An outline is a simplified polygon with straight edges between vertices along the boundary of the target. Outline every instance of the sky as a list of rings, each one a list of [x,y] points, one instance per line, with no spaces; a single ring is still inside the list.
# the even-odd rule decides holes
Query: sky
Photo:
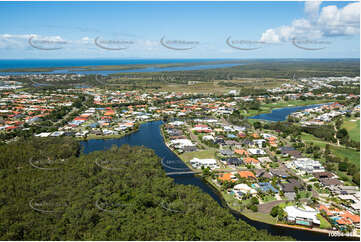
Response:
[[[313,1],[275,2],[268,2],[0,2],[0,59],[58,59],[115,58],[119,59],[134,58],[238,58],[244,59],[257,58],[360,58],[360,2],[329,2]]]

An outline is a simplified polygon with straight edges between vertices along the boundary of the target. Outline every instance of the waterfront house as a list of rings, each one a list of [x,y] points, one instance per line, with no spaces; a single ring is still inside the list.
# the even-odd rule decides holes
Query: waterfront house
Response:
[[[206,168],[207,167],[211,169],[219,168],[219,167],[216,160],[214,159],[206,159],[192,158],[194,159],[190,160],[190,163],[194,168],[199,169],[202,167]]]
[[[233,189],[236,192],[240,192],[244,194],[250,193],[249,194],[253,195],[257,194],[257,191],[254,189],[250,187],[246,184],[238,184],[234,186]]]
[[[234,174],[230,173],[224,173],[220,175],[217,178],[220,183],[224,182],[225,181],[232,182],[236,182],[237,180],[236,176]]]
[[[284,210],[287,214],[287,220],[289,223],[312,227],[315,223],[315,225],[320,225],[320,222],[317,217],[318,212],[317,210],[307,206],[303,206],[303,208],[298,207],[294,206],[286,206]]]

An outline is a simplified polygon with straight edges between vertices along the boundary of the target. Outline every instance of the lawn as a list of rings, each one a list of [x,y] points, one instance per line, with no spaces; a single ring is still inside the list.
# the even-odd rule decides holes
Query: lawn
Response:
[[[328,142],[322,140],[316,137],[311,134],[306,133],[302,132],[301,135],[301,139],[306,143],[311,143],[311,142],[315,144],[316,145],[321,146],[319,147],[324,148]],[[332,145],[331,142],[330,145]]]
[[[253,220],[259,221],[271,224],[276,224],[277,222],[277,218],[273,218],[271,215],[258,212],[243,212],[244,215],[249,218]]]
[[[259,221],[271,224],[275,224],[277,222],[277,218],[274,218],[268,214],[265,214],[257,212],[253,212],[249,210],[246,209],[242,211],[242,214],[253,220]],[[225,200],[231,208],[237,211],[240,211],[240,202],[245,206],[251,204],[251,199],[244,200],[240,201],[233,196],[234,195],[229,194],[223,191],[221,192]]]
[[[303,198],[307,198],[311,197],[312,193],[309,191],[299,191],[298,194],[299,194],[301,199]]]
[[[332,228],[331,224],[322,216],[319,214],[317,214],[317,217],[320,221],[320,228],[323,229],[328,229]]]
[[[276,200],[276,198],[274,196],[268,195],[264,197],[263,202],[268,202]]]
[[[349,135],[351,139],[355,141],[360,142],[360,120],[355,118],[346,118],[341,126],[347,130]],[[353,120],[355,121],[350,121]]]
[[[283,101],[275,103],[262,104],[259,110],[248,110],[247,114],[246,112],[242,113],[243,115],[248,117],[258,115],[264,113],[269,113],[274,109],[282,108],[286,107],[303,106],[311,105],[316,104],[321,104],[330,102],[330,100],[308,100],[304,101],[300,100],[291,100],[287,101]]]
[[[319,186],[320,187],[313,186],[313,189],[317,191],[316,192],[320,193],[329,194],[330,194],[330,191],[328,189],[324,189]]]
[[[354,163],[359,169],[360,165],[360,153],[357,151],[353,149],[345,148],[341,147],[331,146],[331,152],[335,155],[343,159],[344,158],[348,158],[348,160]]]
[[[188,162],[189,161],[194,158],[205,159],[215,159],[215,155],[216,149],[206,149],[208,150],[204,150],[192,152],[187,152],[180,155],[181,159]]]
[[[277,108],[289,107],[294,106],[303,106],[317,104],[321,104],[331,102],[331,100],[304,100],[306,101],[300,100],[291,100],[287,101],[283,101],[276,103],[272,103],[261,105],[272,109]]]
[[[341,147],[331,143],[329,143],[330,145],[331,152],[342,159],[347,158],[352,162],[359,168],[360,166],[360,153],[354,149]],[[327,142],[320,139],[310,134],[306,133],[302,133],[301,135],[301,139],[307,143],[311,143],[312,142],[316,145],[321,146],[319,147],[323,148],[326,146]]]
[[[278,206],[283,209],[288,206],[291,206],[295,204],[292,202],[283,202],[285,203],[280,203]]]

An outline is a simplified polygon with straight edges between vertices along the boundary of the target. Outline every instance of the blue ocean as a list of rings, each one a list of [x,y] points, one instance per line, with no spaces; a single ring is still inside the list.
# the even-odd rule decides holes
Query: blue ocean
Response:
[[[0,69],[25,68],[39,68],[68,67],[96,66],[105,65],[123,65],[146,64],[157,64],[180,63],[191,63],[206,62],[215,61],[213,62],[229,60],[231,59],[40,59],[12,60],[0,59]]]
[[[45,60],[33,59],[35,60],[0,60],[0,69],[0,75],[13,75],[36,74],[66,74],[70,73],[89,74],[94,74],[107,75],[117,73],[151,72],[178,71],[186,71],[210,69],[233,67],[233,66],[244,65],[240,63],[218,63],[222,61],[231,61],[228,59],[118,59],[120,60],[112,59],[71,59],[57,60],[53,59]],[[190,66],[159,67],[150,66],[145,68],[117,70],[83,70],[70,67],[98,66],[109,65],[125,65],[146,64],[150,65],[180,63],[199,63],[202,62],[214,62],[212,63],[202,64]],[[55,70],[47,72],[17,72],[17,68],[55,68],[57,67],[63,68],[65,69]],[[3,69],[11,69],[11,72],[1,72]]]

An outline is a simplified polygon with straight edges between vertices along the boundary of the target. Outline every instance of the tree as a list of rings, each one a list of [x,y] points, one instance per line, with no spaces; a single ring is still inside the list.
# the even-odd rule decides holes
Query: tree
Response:
[[[255,121],[253,125],[255,129],[259,129],[263,127],[262,126],[261,122],[257,121],[256,122]]]
[[[348,133],[346,129],[345,128],[341,128],[343,129],[338,130],[336,134],[336,136],[338,139],[342,139],[347,136],[348,136]]]
[[[259,204],[259,200],[255,197],[252,197],[251,202],[253,204]]]
[[[348,163],[346,162],[343,162],[339,163],[338,167],[340,171],[347,171],[348,165]]]
[[[257,212],[258,210],[258,209],[257,205],[254,204],[250,206],[250,208],[253,212]]]
[[[271,216],[273,217],[277,217],[279,213],[279,208],[280,210],[279,206],[274,206],[276,207],[273,207],[270,213]]]
[[[159,159],[153,150],[142,147],[133,147],[126,145],[119,147],[115,146],[106,151],[97,151],[86,154],[78,154],[78,141],[66,138],[36,138],[29,140],[22,140],[0,146],[0,171],[1,179],[0,188],[2,192],[0,196],[0,240],[158,240],[291,240],[287,237],[273,236],[261,230],[257,230],[243,221],[235,218],[214,200],[195,186],[176,184],[172,178],[166,176]],[[49,172],[37,169],[29,164],[28,159],[31,157],[39,159],[49,157],[67,158],[62,169]],[[32,210],[28,203],[34,198],[33,206],[46,206],[53,205],[54,213],[45,214]],[[116,172],[104,168],[117,168]],[[257,211],[256,206],[249,209]]]

